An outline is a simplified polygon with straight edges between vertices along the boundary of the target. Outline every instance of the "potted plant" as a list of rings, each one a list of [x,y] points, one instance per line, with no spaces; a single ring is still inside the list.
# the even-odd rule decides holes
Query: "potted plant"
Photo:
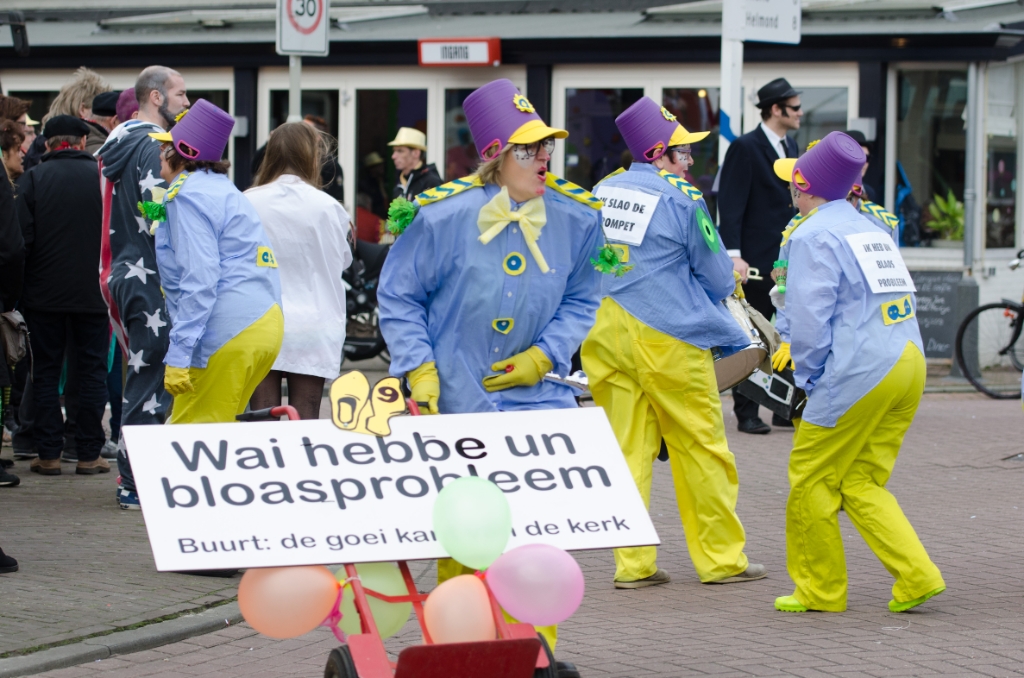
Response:
[[[939,233],[943,240],[933,241],[933,245],[944,246],[950,246],[943,243],[963,242],[964,233],[964,206],[962,202],[957,200],[952,190],[949,190],[945,197],[935,193],[933,201],[928,206],[930,221],[926,224],[928,228]]]

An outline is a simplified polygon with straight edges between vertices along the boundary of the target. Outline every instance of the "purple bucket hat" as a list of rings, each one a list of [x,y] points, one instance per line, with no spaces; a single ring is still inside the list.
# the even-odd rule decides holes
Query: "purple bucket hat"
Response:
[[[148,135],[162,142],[171,142],[176,151],[186,159],[196,161],[220,161],[235,123],[233,117],[213,104],[203,99],[198,99],[187,111],[170,132],[152,133]]]
[[[463,109],[478,152],[485,161],[495,157],[510,143],[528,144],[550,137],[565,139],[568,135],[567,131],[550,127],[544,123],[531,104],[509,79],[499,79],[482,86],[465,98]]]
[[[794,162],[792,159],[780,159],[775,162],[775,172],[780,178],[789,181],[801,191],[832,201],[846,198],[854,184],[859,182],[866,157],[858,142],[846,134],[837,131],[829,134]]]
[[[662,156],[668,149],[672,137],[679,126],[676,117],[649,97],[644,96],[624,111],[615,119],[615,123],[635,160],[639,162],[650,163]]]

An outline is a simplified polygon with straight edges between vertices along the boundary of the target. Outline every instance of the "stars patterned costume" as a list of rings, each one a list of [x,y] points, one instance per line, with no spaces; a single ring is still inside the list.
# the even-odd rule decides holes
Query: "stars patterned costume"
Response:
[[[103,228],[100,279],[101,289],[108,306],[113,327],[128,364],[123,397],[122,425],[163,424],[172,400],[163,388],[164,370],[163,361],[168,345],[169,330],[149,221],[139,215],[138,204],[143,201],[161,201],[166,184],[160,177],[159,143],[148,136],[150,132],[163,131],[155,124],[132,119],[116,128],[98,152],[103,198]],[[134,481],[123,439],[119,444],[118,466],[124,490],[135,491]]]

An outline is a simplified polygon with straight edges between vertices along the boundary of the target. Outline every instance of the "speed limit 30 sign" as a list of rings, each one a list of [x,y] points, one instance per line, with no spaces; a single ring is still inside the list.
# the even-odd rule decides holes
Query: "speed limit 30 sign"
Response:
[[[330,4],[329,0],[277,0],[277,33],[276,52],[282,55],[300,55],[327,56],[329,48]]]

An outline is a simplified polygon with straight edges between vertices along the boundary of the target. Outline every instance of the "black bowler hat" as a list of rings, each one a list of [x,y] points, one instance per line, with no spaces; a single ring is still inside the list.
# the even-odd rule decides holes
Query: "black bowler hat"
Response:
[[[868,147],[869,143],[866,138],[863,132],[859,130],[846,130],[844,133],[854,139],[860,146],[864,147]]]
[[[52,117],[46,122],[43,133],[44,137],[49,138],[61,136],[80,137],[89,135],[90,130],[89,126],[82,120],[76,117],[68,115],[58,115]]]
[[[759,100],[756,106],[759,108],[766,108],[790,98],[798,95],[802,92],[793,89],[786,79],[782,78],[778,78],[761,87],[757,92]]]
[[[104,92],[94,97],[91,107],[94,115],[102,117],[109,117],[117,114],[116,106],[120,92],[115,91]]]

